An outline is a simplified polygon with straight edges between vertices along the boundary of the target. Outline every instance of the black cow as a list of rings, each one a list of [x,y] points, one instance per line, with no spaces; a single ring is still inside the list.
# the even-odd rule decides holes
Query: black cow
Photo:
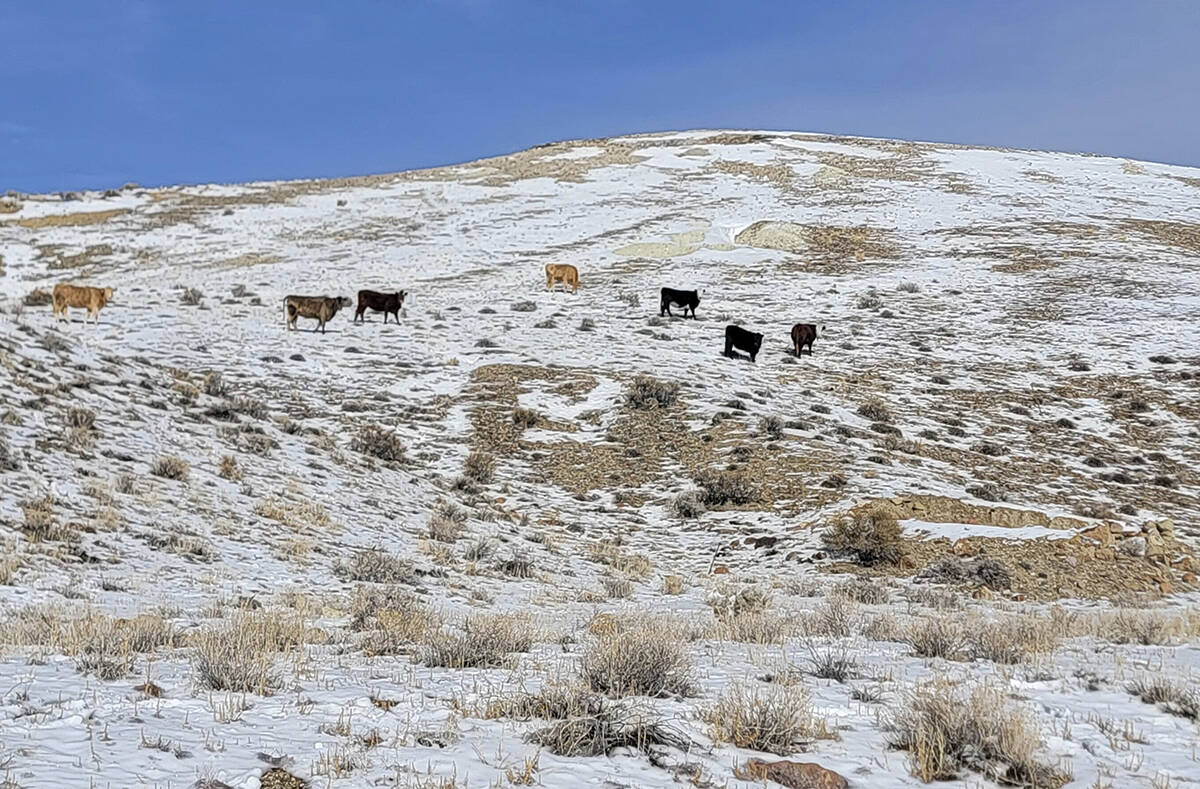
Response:
[[[752,332],[732,324],[725,328],[725,348],[724,355],[731,358],[735,356],[732,350],[736,349],[748,353],[751,363],[755,361],[763,340],[763,334]]]
[[[700,300],[698,290],[680,290],[664,287],[661,289],[660,308],[660,317],[665,314],[673,317],[670,308],[673,305],[677,307],[683,307],[683,315],[685,319],[690,308],[692,318],[695,319],[695,309]]]
[[[384,313],[384,324],[387,323],[388,313],[394,316],[396,324],[406,295],[406,290],[393,293],[384,293],[368,290],[359,290],[357,308],[354,320],[365,322],[364,314],[367,309]]]
[[[812,355],[812,344],[817,336],[817,326],[814,324],[798,323],[792,327],[791,336],[795,355],[800,356],[804,347],[808,347],[809,355]],[[821,332],[825,332],[825,327],[821,326]]]

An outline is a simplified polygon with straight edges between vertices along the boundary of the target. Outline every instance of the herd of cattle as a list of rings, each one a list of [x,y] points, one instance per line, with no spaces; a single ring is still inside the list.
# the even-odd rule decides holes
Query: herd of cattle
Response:
[[[69,321],[68,308],[86,308],[85,324],[89,318],[98,323],[99,312],[113,296],[114,288],[101,288],[57,283],[52,291],[52,302],[55,319]],[[353,304],[348,297],[306,296],[288,295],[283,302],[286,329],[295,330],[298,318],[317,320],[317,328],[324,334],[326,325],[341,309]],[[390,314],[397,324],[407,292],[403,290],[387,293],[370,290],[359,290],[354,322],[365,321],[364,312],[383,313],[385,325]],[[725,356],[735,357],[735,350],[747,353],[751,362],[755,362],[765,335],[731,324],[725,327]],[[695,319],[700,297],[698,290],[679,290],[663,287],[660,296],[660,316],[673,316],[672,307],[682,310],[682,316]],[[579,285],[579,273],[575,266],[568,264],[548,264],[545,268],[547,289],[552,290],[560,283],[577,293]],[[808,323],[797,323],[790,329],[794,356],[800,356],[805,346],[812,355],[812,345],[817,336],[817,325]]]

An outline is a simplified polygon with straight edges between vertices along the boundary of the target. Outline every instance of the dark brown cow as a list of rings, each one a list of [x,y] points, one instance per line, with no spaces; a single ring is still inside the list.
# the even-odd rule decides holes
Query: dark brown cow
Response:
[[[289,295],[284,299],[285,322],[289,330],[295,330],[297,318],[302,317],[318,320],[318,329],[325,334],[325,324],[343,307],[348,307],[353,302],[347,297],[317,297]]]
[[[795,355],[800,356],[804,347],[807,346],[809,355],[812,355],[812,344],[817,336],[817,325],[805,323],[797,323],[792,327],[791,336]],[[821,332],[825,332],[825,327],[821,326]]]
[[[357,295],[358,299],[354,321],[365,321],[364,313],[368,309],[374,312],[382,312],[384,316],[384,325],[390,313],[398,324],[399,314],[406,296],[406,290],[392,293],[384,293],[368,290],[360,290]]]

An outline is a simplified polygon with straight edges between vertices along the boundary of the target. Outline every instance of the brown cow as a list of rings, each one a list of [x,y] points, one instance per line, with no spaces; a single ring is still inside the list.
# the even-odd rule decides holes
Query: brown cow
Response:
[[[553,289],[554,285],[561,281],[567,287],[571,287],[573,293],[577,292],[579,285],[579,275],[576,267],[569,264],[547,264],[545,268],[547,283],[547,289]]]
[[[792,327],[791,334],[795,355],[800,356],[804,347],[807,346],[810,357],[812,354],[812,344],[817,336],[817,328],[816,324],[798,323]],[[825,330],[825,326],[820,327],[822,334]]]
[[[90,317],[98,324],[98,316],[100,311],[114,295],[114,289],[110,287],[101,288],[86,286],[77,286],[64,283],[57,283],[53,289],[52,296],[53,310],[56,322],[61,319],[70,322],[68,311],[70,307],[83,308],[87,310],[84,322]]]
[[[333,318],[342,307],[349,307],[352,302],[348,297],[315,297],[288,295],[284,301],[285,321],[289,330],[295,330],[297,318],[302,317],[318,320],[318,329],[325,334],[325,325],[327,321]]]

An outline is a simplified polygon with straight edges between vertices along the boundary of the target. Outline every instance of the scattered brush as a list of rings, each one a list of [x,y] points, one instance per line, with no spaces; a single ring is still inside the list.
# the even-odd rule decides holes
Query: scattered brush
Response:
[[[1156,674],[1142,676],[1132,682],[1128,687],[1128,692],[1145,703],[1156,705],[1167,713],[1185,718],[1193,722],[1200,722],[1200,692],[1193,683]]]
[[[192,287],[185,289],[181,295],[181,303],[186,306],[198,306],[202,304],[203,299],[203,295],[201,291]]]
[[[406,450],[400,439],[393,433],[376,424],[367,424],[360,429],[351,443],[351,449],[356,452],[374,457],[387,462],[402,462],[405,458]]]
[[[652,377],[644,375],[638,375],[626,391],[626,403],[636,409],[642,409],[665,408],[674,405],[678,400],[680,385],[676,382],[661,381]]]
[[[608,755],[621,748],[629,748],[655,757],[663,747],[689,752],[693,746],[684,735],[671,729],[661,715],[642,705],[623,703],[601,702],[597,709],[577,716],[572,716],[531,733],[528,737],[529,741],[545,748],[555,755],[570,757],[591,757]]]
[[[448,543],[455,542],[465,527],[468,515],[465,509],[449,501],[442,500],[437,502],[429,520],[429,536],[436,541]]]
[[[155,460],[152,464],[150,470],[153,475],[166,479],[186,481],[189,475],[190,469],[189,463],[182,458],[171,456],[164,456]]]
[[[672,695],[689,696],[695,694],[694,671],[687,647],[679,630],[648,621],[637,623],[627,629],[616,629],[602,635],[586,651],[581,661],[580,672],[586,686],[593,691],[615,697],[639,695],[657,697]]]
[[[333,564],[333,573],[343,580],[391,584],[402,583],[410,585],[417,585],[417,573],[413,564],[408,560],[378,548],[358,549],[349,562],[338,561]]]
[[[895,514],[885,507],[876,507],[866,511],[861,511],[852,517],[841,518],[825,531],[822,537],[824,545],[832,551],[850,555],[857,563],[867,566],[899,563],[905,554],[902,532]]]
[[[742,471],[708,469],[701,472],[695,477],[696,484],[700,487],[701,501],[706,506],[741,505],[753,501],[757,494],[756,488],[750,476]]]
[[[893,421],[893,414],[886,404],[879,398],[871,398],[860,405],[857,410],[858,414],[876,423],[889,423]]]
[[[953,556],[948,556],[940,559],[924,568],[918,577],[922,580],[938,583],[947,583],[964,582],[998,591],[1009,590],[1012,585],[1012,574],[1008,566],[999,560],[988,557],[982,557],[972,560],[966,560]]]
[[[999,784],[1054,789],[1067,783],[1070,776],[1037,760],[1036,753],[1043,745],[1038,724],[1029,712],[1011,701],[1002,689],[987,685],[957,688],[945,680],[934,680],[916,687],[887,721],[891,747],[909,752],[910,773],[923,782],[957,780],[964,769],[974,771]]]
[[[684,520],[694,520],[702,516],[707,510],[704,501],[703,492],[692,490],[678,494],[672,501],[670,508],[673,515]]]
[[[220,460],[218,473],[222,478],[233,481],[238,481],[242,479],[243,473],[236,458],[231,455],[225,455]]]
[[[514,424],[523,429],[535,427],[539,423],[541,418],[536,410],[520,407],[515,407],[512,413],[512,420]]]
[[[883,605],[889,602],[890,595],[887,589],[877,580],[866,577],[857,577],[839,585],[833,590],[835,594],[856,603],[868,605]]]
[[[770,440],[778,440],[783,438],[784,422],[779,416],[769,416],[763,418],[760,422],[760,431]]]
[[[488,453],[481,450],[473,450],[466,458],[463,469],[463,475],[472,482],[478,485],[487,485],[493,480],[496,466],[496,459]]]
[[[516,613],[512,614],[484,614],[468,616],[460,631],[443,629],[430,632],[423,649],[423,659],[426,666],[452,668],[491,668],[511,665],[511,654],[527,652],[533,644],[533,628],[528,614]]]
[[[702,711],[701,717],[710,727],[710,736],[716,742],[786,756],[806,749],[814,740],[832,737],[825,722],[814,715],[808,694],[802,687],[791,685],[761,685],[744,682],[736,682],[728,685],[713,705]]]

